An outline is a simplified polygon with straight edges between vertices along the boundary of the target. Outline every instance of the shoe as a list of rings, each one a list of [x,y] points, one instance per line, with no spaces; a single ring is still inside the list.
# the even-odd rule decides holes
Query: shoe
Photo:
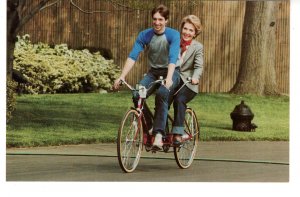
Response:
[[[173,137],[173,145],[176,146],[180,146],[182,143],[182,136],[178,134],[174,134]]]
[[[153,126],[152,128],[148,130],[148,134],[151,135],[153,134]]]
[[[187,140],[191,137],[189,135],[185,133],[185,134],[181,136],[182,140],[183,141]]]
[[[152,149],[158,150],[162,149],[163,144],[162,139],[162,134],[158,133],[155,135],[155,138],[153,144]]]

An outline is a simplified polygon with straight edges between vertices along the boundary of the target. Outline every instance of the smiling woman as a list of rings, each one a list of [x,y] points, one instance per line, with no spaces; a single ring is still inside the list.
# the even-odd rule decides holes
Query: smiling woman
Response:
[[[181,24],[181,35],[180,48],[181,46],[180,58],[177,62],[176,66],[180,67],[180,87],[183,83],[187,85],[177,91],[180,91],[175,95],[173,99],[174,113],[174,122],[172,132],[174,136],[173,142],[180,144],[182,140],[182,135],[184,135],[184,120],[185,114],[187,107],[187,103],[189,102],[197,95],[199,87],[198,84],[203,71],[203,48],[202,44],[194,40],[201,31],[201,24],[200,20],[197,16],[193,15],[189,15],[184,17]]]

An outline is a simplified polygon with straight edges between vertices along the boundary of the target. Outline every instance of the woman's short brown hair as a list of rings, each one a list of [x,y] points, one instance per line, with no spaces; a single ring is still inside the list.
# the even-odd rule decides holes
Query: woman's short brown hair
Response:
[[[158,12],[159,12],[161,16],[165,18],[165,20],[168,20],[169,16],[169,10],[166,6],[161,4],[162,5],[156,6],[158,7],[153,8],[151,14],[152,12],[152,18],[154,14]]]
[[[181,24],[180,28],[181,32],[185,23],[191,23],[195,28],[195,36],[197,37],[201,32],[203,27],[202,27],[200,19],[197,16],[193,15],[189,15],[183,18]]]

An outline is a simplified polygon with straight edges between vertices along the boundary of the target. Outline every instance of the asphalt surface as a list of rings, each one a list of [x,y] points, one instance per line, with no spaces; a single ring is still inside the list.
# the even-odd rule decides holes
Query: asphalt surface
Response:
[[[273,142],[239,141],[237,142],[200,142],[197,149],[197,153],[194,161],[192,165],[189,169],[180,169],[177,165],[172,151],[169,153],[152,153],[143,151],[138,167],[133,173],[124,173],[119,166],[117,157],[116,144],[102,144],[80,145],[46,147],[28,148],[8,148],[6,151],[6,181],[86,181],[109,182],[289,182],[289,142]]]

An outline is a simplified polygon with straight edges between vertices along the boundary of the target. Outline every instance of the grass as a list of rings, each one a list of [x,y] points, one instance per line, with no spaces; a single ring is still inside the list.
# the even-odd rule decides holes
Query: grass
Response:
[[[131,95],[129,91],[122,91],[117,93],[101,94],[63,94],[41,95],[24,95],[17,97],[17,109],[13,114],[13,118],[7,126],[7,132],[6,137],[7,147],[20,147],[41,146],[71,144],[111,142],[115,142],[118,128],[124,113],[132,106]],[[250,95],[243,96],[227,94],[199,94],[189,105],[196,111],[201,127],[201,140],[250,140],[289,141],[289,97],[285,96],[277,97],[261,97]],[[234,108],[241,100],[245,101],[255,115],[253,121],[258,127],[255,132],[242,132],[232,131],[232,122],[230,115]],[[149,105],[153,107],[154,97],[150,97],[148,100]]]

